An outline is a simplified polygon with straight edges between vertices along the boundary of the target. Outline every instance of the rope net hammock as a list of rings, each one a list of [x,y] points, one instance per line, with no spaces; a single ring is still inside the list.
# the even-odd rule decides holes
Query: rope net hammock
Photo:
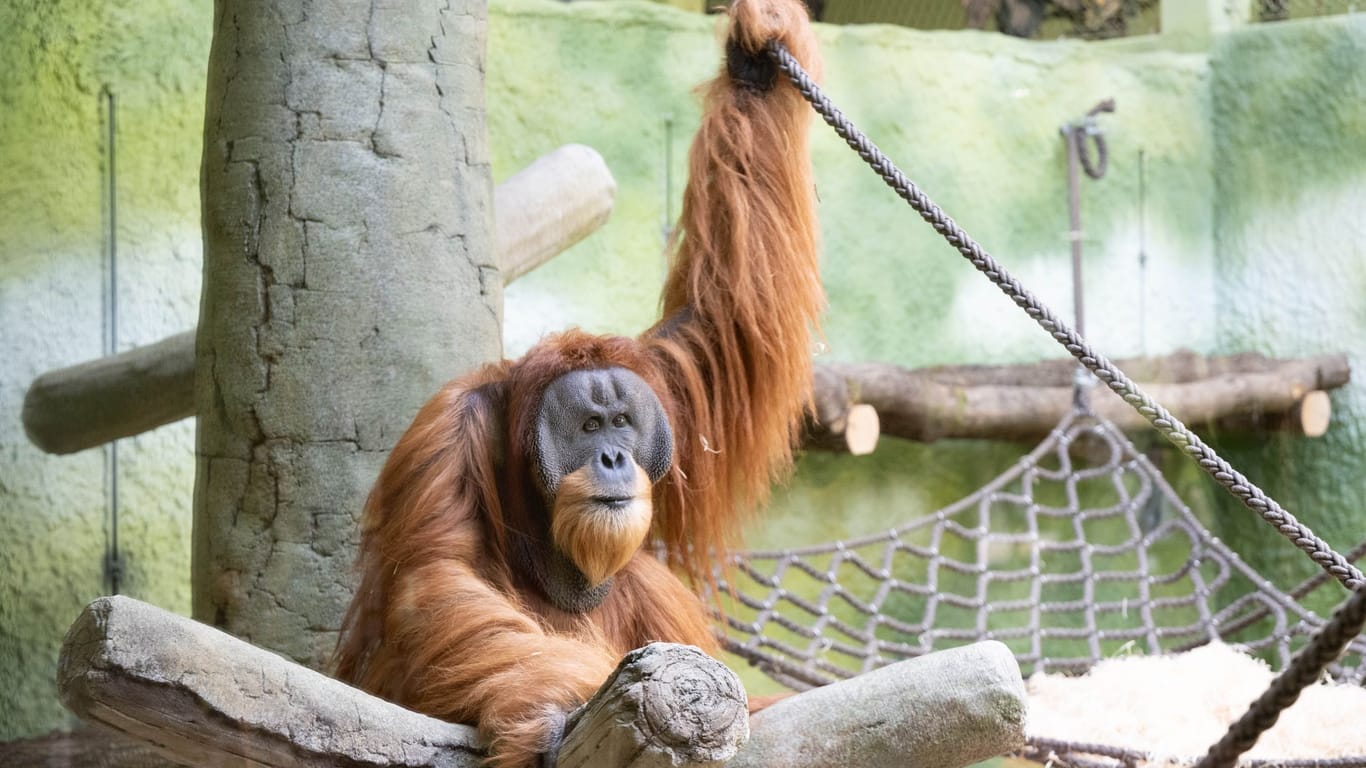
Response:
[[[1007,471],[956,504],[878,534],[823,545],[739,555],[717,587],[727,631],[722,645],[791,689],[808,689],[933,651],[993,638],[1012,649],[1024,673],[1082,673],[1108,658],[1133,650],[1152,655],[1181,652],[1221,640],[1262,656],[1283,672],[1199,765],[1231,765],[1322,670],[1344,685],[1366,685],[1366,641],[1359,636],[1366,613],[1366,580],[1354,563],[1366,552],[1366,545],[1343,557],[1243,476],[1034,297],[932,201],[839,112],[782,46],[771,42],[766,52],[821,115],[892,189],[1106,386],[1126,400],[1175,446],[1324,570],[1287,594],[1258,573],[1205,528],[1148,460],[1117,428],[1088,412],[1085,396],[1041,444]],[[1054,764],[1084,766],[1138,766],[1152,756],[1131,748],[1072,742],[1034,736],[1024,755]],[[1297,600],[1333,578],[1355,593],[1328,622],[1304,608]],[[1366,755],[1336,759],[1274,760],[1274,765],[1366,766]]]
[[[727,649],[749,660],[777,681],[799,690],[831,683],[902,659],[985,639],[999,640],[1012,649],[1025,675],[1037,672],[1082,673],[1101,660],[1129,651],[1157,654],[1187,650],[1215,640],[1243,646],[1281,667],[1324,622],[1251,568],[1204,527],[1145,456],[1115,427],[1077,409],[1028,455],[974,493],[949,506],[879,534],[783,551],[752,551],[734,561],[729,580],[722,583]],[[1329,672],[1339,681],[1361,684],[1366,676],[1366,640],[1358,638]]]
[[[1283,670],[1326,621],[1300,605],[1299,598],[1331,581],[1323,573],[1286,592],[1265,579],[1205,528],[1144,454],[1119,429],[1077,407],[1032,451],[974,493],[946,507],[875,535],[780,551],[752,551],[737,557],[720,587],[726,631],[722,646],[789,688],[805,690],[930,652],[991,638],[1006,643],[1024,673],[1084,673],[1101,661],[1132,653],[1155,655],[1187,651],[1215,641],[1237,645]],[[1053,734],[1032,734],[1025,755],[1057,764],[1100,767],[1141,765],[1149,755],[1131,748],[1068,741]],[[1327,672],[1339,684],[1366,685],[1366,639],[1356,636]],[[1366,755],[1349,760],[1305,761],[1303,765],[1366,766]],[[1347,556],[1354,561],[1366,553],[1365,544]],[[1275,760],[1274,765],[1298,765],[1299,761]]]

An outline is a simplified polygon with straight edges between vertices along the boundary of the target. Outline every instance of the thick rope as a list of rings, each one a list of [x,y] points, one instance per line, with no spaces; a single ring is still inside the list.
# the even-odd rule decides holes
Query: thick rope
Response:
[[[1354,590],[1366,584],[1366,578],[1357,568],[1208,447],[1202,440],[1149,396],[1045,306],[934,203],[829,101],[792,55],[778,42],[769,42],[767,52],[825,121],[878,173],[880,177],[928,223],[1110,389],[1116,392],[1166,437],[1247,507],[1253,510],[1346,587]]]
[[[1221,740],[1213,746],[1195,768],[1233,768],[1240,755],[1250,749],[1261,735],[1275,724],[1281,712],[1296,701],[1303,689],[1319,680],[1323,670],[1339,656],[1347,644],[1359,634],[1366,623],[1366,589],[1360,588],[1338,609],[1330,620],[1239,720],[1232,725]]]

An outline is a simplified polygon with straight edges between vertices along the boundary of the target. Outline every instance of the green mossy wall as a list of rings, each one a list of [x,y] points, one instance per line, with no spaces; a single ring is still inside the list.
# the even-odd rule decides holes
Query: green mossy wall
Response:
[[[1103,43],[1021,41],[986,33],[929,33],[882,26],[821,28],[830,94],[928,193],[1027,285],[1066,316],[1070,305],[1064,151],[1057,128],[1105,96],[1118,99],[1119,113],[1104,117],[1111,152],[1108,176],[1082,188],[1089,338],[1111,357],[1189,347],[1205,353],[1255,349],[1285,356],[1347,350],[1358,367],[1366,361],[1366,261],[1363,257],[1366,83],[1360,65],[1366,21],[1358,17],[1268,26],[1223,37],[1210,54],[1165,52],[1160,39]],[[107,528],[101,450],[50,458],[28,444],[17,421],[24,390],[38,373],[100,355],[103,142],[98,90],[109,82],[119,96],[120,350],[192,327],[199,294],[198,164],[211,2],[120,0],[99,5],[26,1],[0,7],[0,240],[0,536],[0,741],[38,734],[69,723],[52,692],[60,636],[85,602],[104,591],[101,564]],[[507,289],[507,354],[519,354],[545,331],[576,324],[592,331],[634,333],[653,321],[662,274],[665,213],[676,211],[697,104],[691,89],[716,69],[715,19],[645,2],[557,3],[544,0],[492,0],[487,99],[495,175],[500,180],[564,142],[586,143],[603,153],[619,184],[615,213],[602,231]],[[830,308],[825,324],[825,358],[919,364],[1014,362],[1059,355],[1052,341],[910,212],[828,130],[813,132]],[[976,441],[922,445],[886,441],[871,458],[808,455],[750,541],[774,547],[872,532],[970,492],[1016,460],[1029,446]],[[130,563],[125,592],[187,613],[192,429],[184,422],[120,444],[121,541]],[[1343,549],[1361,537],[1366,395],[1356,384],[1335,393],[1336,421],[1327,438],[1220,441],[1246,472]],[[1214,500],[1211,484],[1167,454],[1163,461],[1192,504],[1217,509],[1220,534],[1273,570],[1300,574],[1303,559],[1287,546],[1261,536],[1246,512]],[[1139,215],[1138,151],[1148,155],[1146,212]],[[1150,260],[1142,273],[1137,262],[1141,237]]]
[[[1052,304],[1070,305],[1064,148],[1057,129],[1105,96],[1118,96],[1121,114],[1110,123],[1111,170],[1103,182],[1087,185],[1083,206],[1088,254],[1086,289],[1097,310],[1087,321],[1091,337],[1116,354],[1137,353],[1141,334],[1155,350],[1179,344],[1205,350],[1213,344],[1212,302],[1161,300],[1177,285],[1206,297],[1212,294],[1211,168],[1205,57],[1069,42],[1038,44],[987,33],[929,33],[884,26],[822,28],[829,93],[938,203]],[[489,116],[497,173],[505,174],[566,140],[586,143],[602,151],[620,184],[613,220],[593,239],[508,288],[508,299],[537,307],[537,311],[508,317],[509,355],[518,353],[546,331],[576,323],[596,331],[633,332],[652,320],[660,275],[666,180],[672,191],[668,208],[676,213],[688,142],[698,114],[690,87],[715,72],[714,19],[628,3],[553,4],[534,0],[507,0],[494,6],[517,17],[516,25],[494,25],[490,43]],[[891,194],[830,131],[819,129],[813,146],[824,231],[824,269],[831,307],[824,326],[831,360],[884,360],[906,364],[1026,360],[1056,354],[1051,341]],[[1138,318],[1138,149],[1149,156],[1147,314]],[[519,49],[538,51],[513,69],[496,65]],[[666,149],[665,124],[672,120],[672,140]],[[517,135],[515,148],[497,139]]]
[[[1214,148],[1218,344],[1223,349],[1251,350],[1279,356],[1346,353],[1358,382],[1332,393],[1334,425],[1321,440],[1303,440],[1283,435],[1219,440],[1216,444],[1242,471],[1341,552],[1366,538],[1366,387],[1359,383],[1366,375],[1366,66],[1366,16],[1359,14],[1247,28],[1221,39],[1212,52]],[[1220,497],[1215,530],[1259,568],[1270,573],[1307,576],[1315,569],[1266,526],[1249,522],[1250,514]],[[1333,589],[1312,605],[1327,613],[1342,594]]]
[[[207,54],[212,25],[210,0],[112,0],[105,2],[14,0],[0,4],[0,199],[0,741],[43,733],[72,722],[55,696],[56,650],[67,628],[85,603],[106,591],[103,563],[108,532],[103,448],[58,458],[40,453],[25,437],[19,418],[24,393],[35,375],[103,354],[102,291],[104,280],[106,123],[99,91],[108,84],[116,98],[119,351],[193,327],[197,317],[200,255],[198,174]],[[190,502],[193,483],[192,424],[185,421],[119,444],[120,547],[127,563],[122,588],[128,594],[185,614],[189,611]]]

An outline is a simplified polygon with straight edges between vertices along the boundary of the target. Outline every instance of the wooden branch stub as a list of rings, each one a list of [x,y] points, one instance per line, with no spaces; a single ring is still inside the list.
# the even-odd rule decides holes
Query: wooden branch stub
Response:
[[[765,768],[769,766],[856,766],[863,768],[926,766],[957,768],[1018,749],[1025,743],[1026,692],[1017,662],[1008,648],[997,641],[986,641],[906,660],[780,701],[751,717],[751,737],[728,768]]]
[[[478,768],[483,755],[473,729],[413,713],[202,624],[130,598],[117,596],[100,598],[89,604],[68,632],[60,654],[57,688],[64,704],[76,714],[153,745],[170,758],[185,765],[234,767],[370,765],[443,768]]]
[[[22,419],[31,442],[48,453],[67,454],[144,432],[194,415],[195,330],[191,330],[133,350],[44,373],[31,383],[23,404]],[[531,271],[601,227],[612,211],[616,184],[599,153],[584,145],[566,145],[544,156],[495,188],[495,250],[505,285]]]
[[[858,403],[852,405],[846,414],[843,434],[846,448],[851,455],[858,456],[870,454],[875,450],[880,434],[880,418],[875,408],[867,404]]]
[[[804,434],[805,447],[847,453],[857,456],[872,453],[881,435],[880,415],[874,406],[858,401],[857,394],[851,392],[849,380],[837,369],[830,366],[818,365],[813,368],[814,413],[807,421]]]
[[[496,187],[494,197],[496,251],[505,284],[510,283],[577,243],[602,226],[611,215],[617,185],[601,155],[586,145],[568,144],[543,156]]]
[[[1320,390],[1308,392],[1299,402],[1296,408],[1292,410],[1291,415],[1297,422],[1299,431],[1307,437],[1320,437],[1325,434],[1331,421],[1331,414],[1332,410],[1331,401],[1327,392]]]
[[[193,411],[195,355],[195,333],[191,331],[172,336],[158,342],[109,357],[92,360],[71,367],[45,372],[31,383],[22,406],[22,420],[29,439],[43,451],[62,455],[178,421]]]
[[[974,366],[909,369],[877,363],[819,365],[814,379],[815,421],[807,431],[807,448],[848,451],[843,431],[853,405],[871,405],[878,413],[883,434],[923,442],[952,438],[1037,440],[1048,433],[1071,408],[1074,361],[1051,361],[1021,366]],[[1320,436],[1326,431],[1332,408],[1324,390],[1344,386],[1351,376],[1346,356],[1334,355],[1280,361],[1251,354],[1206,358],[1182,351],[1167,357],[1119,361],[1119,368],[1147,374],[1151,379],[1136,378],[1146,392],[1189,426],[1237,431],[1283,429],[1307,436]],[[1133,408],[1098,384],[1092,388],[1091,407],[1099,416],[1126,430],[1145,430],[1149,424]]]
[[[570,714],[566,723],[566,736],[560,748],[556,765],[560,768],[677,768],[681,766],[721,766],[749,736],[746,695],[737,677],[727,667],[694,647],[658,642],[627,654],[611,677],[587,704]]]

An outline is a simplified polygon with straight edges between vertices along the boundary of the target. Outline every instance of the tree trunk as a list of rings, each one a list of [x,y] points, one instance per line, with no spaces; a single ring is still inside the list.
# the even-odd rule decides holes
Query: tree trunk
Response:
[[[316,668],[326,660],[350,594],[356,520],[378,468],[422,401],[452,376],[500,355],[501,286],[492,244],[491,184],[484,126],[483,81],[486,8],[483,0],[412,0],[398,3],[217,0],[209,70],[203,167],[204,284],[197,344],[197,463],[192,600],[196,617]]]
[[[1024,747],[1027,699],[1018,664],[1009,648],[998,641],[983,641],[911,658],[787,698],[755,714],[750,721],[751,736],[727,768],[765,768],[769,766],[856,766],[860,768],[900,768],[922,766],[954,768],[971,764]]]

